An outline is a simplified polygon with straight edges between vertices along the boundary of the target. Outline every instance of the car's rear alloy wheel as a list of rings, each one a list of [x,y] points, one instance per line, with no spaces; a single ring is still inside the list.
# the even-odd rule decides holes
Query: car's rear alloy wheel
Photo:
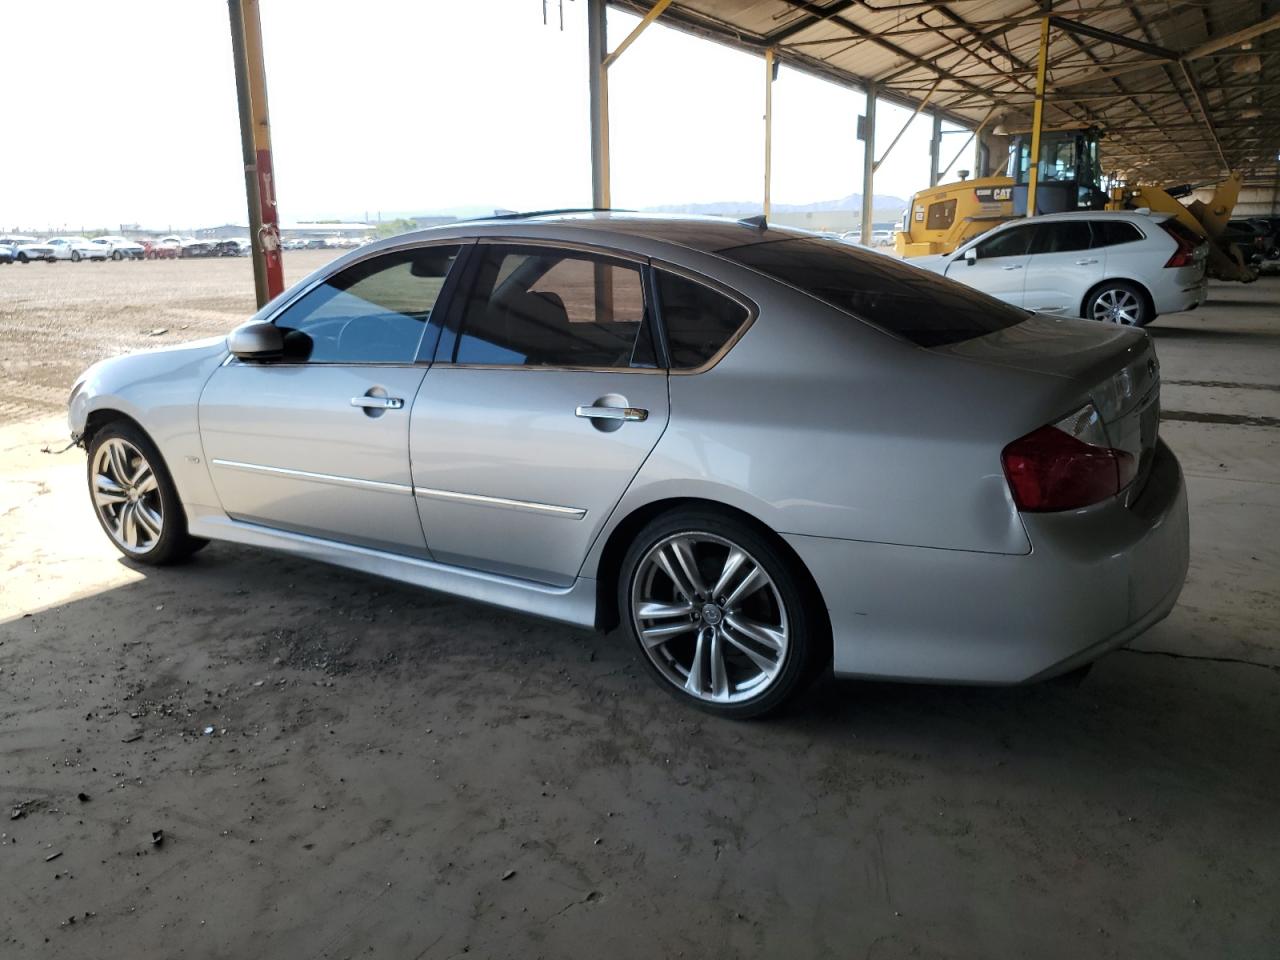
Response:
[[[189,555],[208,542],[190,537],[186,531],[186,519],[171,479],[159,453],[141,430],[125,422],[108,424],[95,435],[89,445],[88,478],[91,498],[100,524],[118,549],[131,559],[150,564],[161,564]]]
[[[781,705],[807,675],[815,640],[806,604],[807,596],[788,560],[761,534],[725,516],[675,517],[648,528],[632,547],[624,566],[629,625],[649,667],[671,692],[710,712],[741,718],[761,715]]]
[[[1088,315],[1095,320],[1123,325],[1140,326],[1147,322],[1147,307],[1141,292],[1126,284],[1104,287],[1094,295],[1090,302]]]
[[[154,469],[135,446],[123,438],[111,437],[97,447],[92,466],[93,500],[102,524],[118,547],[129,554],[143,554],[153,549],[164,531],[164,510]]]

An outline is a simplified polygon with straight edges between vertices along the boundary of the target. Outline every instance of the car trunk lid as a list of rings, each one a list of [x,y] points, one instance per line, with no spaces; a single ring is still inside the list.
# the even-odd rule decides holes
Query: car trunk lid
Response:
[[[1036,315],[1019,324],[978,338],[934,348],[935,352],[983,363],[1066,379],[1080,386],[1079,401],[1094,403],[1112,446],[1131,455],[1136,466],[1132,480],[1121,493],[1129,503],[1136,499],[1146,484],[1158,437],[1159,417],[1159,366],[1153,343],[1145,332],[1126,327]]]

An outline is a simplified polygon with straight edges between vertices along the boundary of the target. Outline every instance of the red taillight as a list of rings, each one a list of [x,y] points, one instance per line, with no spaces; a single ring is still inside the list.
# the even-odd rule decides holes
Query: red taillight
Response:
[[[1046,512],[1076,509],[1096,503],[1118,494],[1133,478],[1137,470],[1132,454],[1107,446],[1096,413],[1091,405],[1053,425],[1045,426],[1007,445],[1002,453],[1003,469],[1016,505],[1023,512]],[[1103,442],[1088,442],[1092,438]]]
[[[1168,268],[1189,266],[1194,263],[1194,253],[1201,239],[1173,218],[1158,223],[1160,227],[1173,238],[1177,245],[1176,250],[1164,266]]]

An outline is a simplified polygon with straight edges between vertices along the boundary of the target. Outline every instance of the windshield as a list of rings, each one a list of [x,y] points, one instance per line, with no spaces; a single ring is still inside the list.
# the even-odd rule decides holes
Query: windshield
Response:
[[[976,338],[1020,323],[1031,314],[958,283],[889,257],[816,238],[794,238],[743,245],[718,251],[723,256],[797,288],[830,305],[923,347],[936,347]]]

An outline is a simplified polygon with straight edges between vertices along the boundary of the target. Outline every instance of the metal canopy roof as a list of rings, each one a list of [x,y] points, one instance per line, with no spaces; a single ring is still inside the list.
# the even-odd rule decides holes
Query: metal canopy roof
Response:
[[[1280,145],[1280,0],[1078,0],[1053,6],[1017,0],[676,0],[661,16],[662,23],[759,53],[772,47],[780,62],[862,89],[874,84],[879,96],[914,108],[927,99],[929,111],[972,128],[985,120],[1012,129],[1030,126],[1041,18],[1051,17],[1045,125],[1096,124],[1106,132],[1103,148],[1104,167],[1113,174],[1156,181],[1213,181],[1229,169],[1242,171],[1253,182],[1277,177]],[[643,13],[654,6],[654,0],[610,0],[617,6]]]

